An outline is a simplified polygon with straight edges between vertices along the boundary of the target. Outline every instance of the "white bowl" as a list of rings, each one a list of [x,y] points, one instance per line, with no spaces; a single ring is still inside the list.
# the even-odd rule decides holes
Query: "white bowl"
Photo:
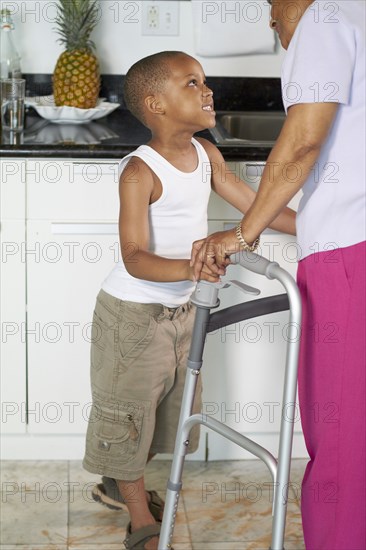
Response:
[[[96,120],[106,116],[119,107],[120,104],[107,102],[102,99],[99,99],[96,107],[91,109],[82,109],[69,106],[65,106],[59,107],[55,106],[53,95],[34,98],[30,97],[25,98],[25,103],[33,107],[40,116],[54,123],[61,124],[84,124],[89,122],[92,120]]]

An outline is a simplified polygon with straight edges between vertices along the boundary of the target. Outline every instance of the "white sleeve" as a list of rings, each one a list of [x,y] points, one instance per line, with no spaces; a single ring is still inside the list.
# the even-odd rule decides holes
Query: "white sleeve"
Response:
[[[307,103],[336,102],[345,104],[349,103],[356,53],[356,41],[352,27],[342,20],[341,14],[334,13],[331,18],[320,6],[320,13],[312,11],[311,6],[301,19],[289,46],[282,69],[282,92],[285,111],[294,104]],[[314,3],[321,6],[321,2]]]

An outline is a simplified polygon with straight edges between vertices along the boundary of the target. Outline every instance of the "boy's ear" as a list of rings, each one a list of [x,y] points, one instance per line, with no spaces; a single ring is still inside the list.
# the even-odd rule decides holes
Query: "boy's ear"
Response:
[[[147,96],[145,99],[145,105],[148,111],[154,114],[164,114],[165,111],[161,102],[156,96]]]

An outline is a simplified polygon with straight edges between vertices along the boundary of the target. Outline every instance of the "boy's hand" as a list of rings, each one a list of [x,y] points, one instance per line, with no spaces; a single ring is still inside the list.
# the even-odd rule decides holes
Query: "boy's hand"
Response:
[[[236,238],[235,229],[227,231],[214,233],[207,238],[194,242],[192,248],[190,265],[193,266],[194,273],[194,277],[198,279],[202,271],[218,277],[225,274],[227,265],[230,265],[230,255],[238,251],[240,247]]]
[[[214,283],[219,282],[220,282],[220,275],[216,274],[217,273],[212,272],[212,270],[203,265],[201,271],[199,272],[197,277],[195,276],[194,267],[190,265],[188,266],[189,274],[188,279],[194,281],[203,280]],[[225,271],[221,274],[225,275]]]

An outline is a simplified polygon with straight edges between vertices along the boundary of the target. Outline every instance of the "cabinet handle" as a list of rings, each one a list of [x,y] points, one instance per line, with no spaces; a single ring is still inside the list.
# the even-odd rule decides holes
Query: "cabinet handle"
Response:
[[[109,234],[111,235],[118,234],[118,223],[65,223],[51,222],[51,230],[52,234],[67,235],[73,234],[86,235],[99,235],[103,234],[105,235]]]

